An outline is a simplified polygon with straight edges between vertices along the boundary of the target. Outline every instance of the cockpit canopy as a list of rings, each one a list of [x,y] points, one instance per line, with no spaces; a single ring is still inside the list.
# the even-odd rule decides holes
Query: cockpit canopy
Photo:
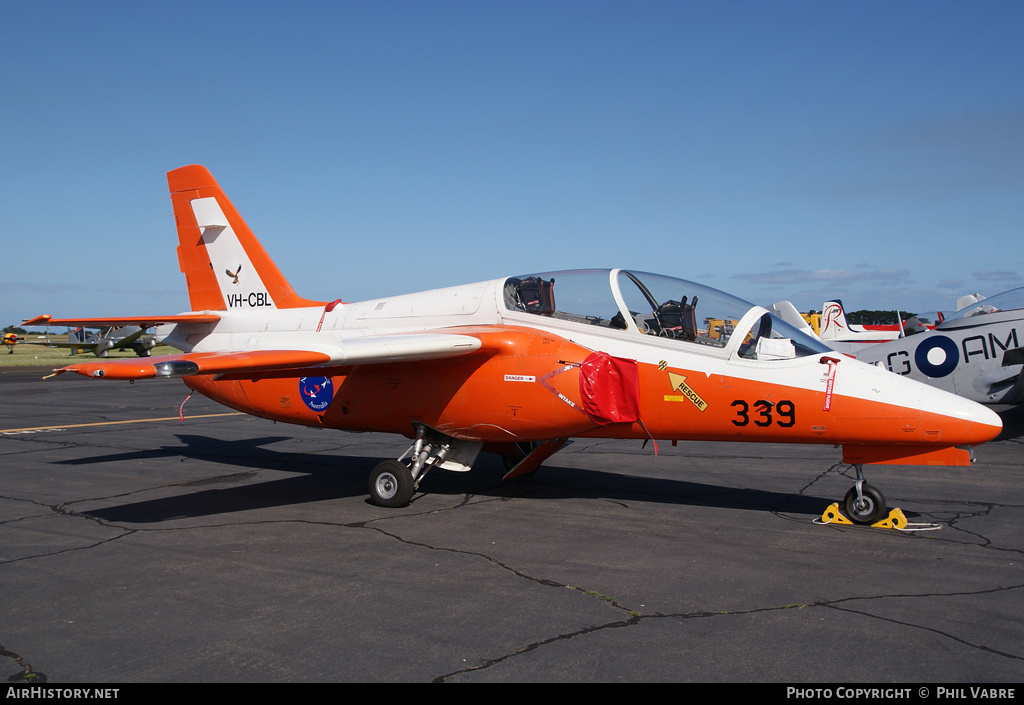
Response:
[[[566,321],[668,339],[704,348],[751,359],[787,359],[812,354],[832,352],[825,345],[757,306],[715,289],[688,281],[656,274],[615,269],[550,272],[508,278],[504,286],[504,301],[508,309]]]
[[[1024,309],[1024,286],[1006,291],[968,306],[945,318],[945,321],[954,320],[1004,311]]]

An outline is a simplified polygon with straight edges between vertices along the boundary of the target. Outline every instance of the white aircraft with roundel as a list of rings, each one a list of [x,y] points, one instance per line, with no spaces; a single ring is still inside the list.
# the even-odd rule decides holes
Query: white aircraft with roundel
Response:
[[[897,374],[920,381],[977,402],[998,407],[1024,404],[1024,346],[1024,287],[1010,290],[986,299],[977,295],[965,297],[960,302],[965,305],[954,313],[946,316],[932,330],[863,348],[857,352],[858,360],[876,364]]]
[[[185,276],[191,311],[167,316],[118,317],[119,324],[156,325],[157,338],[182,352],[168,356],[80,362],[58,369],[105,381],[179,376],[189,388],[234,409],[281,422],[343,430],[388,432],[408,436],[411,447],[400,459],[382,461],[369,476],[368,489],[372,503],[396,508],[410,503],[430,469],[468,471],[481,451],[501,453],[512,477],[530,473],[571,438],[809,443],[842,447],[843,461],[857,468],[857,480],[844,499],[844,509],[855,523],[875,523],[887,513],[883,494],[863,480],[864,464],[968,465],[973,447],[993,439],[1001,430],[1001,418],[981,405],[839,354],[756,305],[688,280],[624,269],[528,273],[454,287],[358,302],[308,300],[295,292],[206,168],[194,164],[169,172],[168,179],[178,233],[178,262]]]

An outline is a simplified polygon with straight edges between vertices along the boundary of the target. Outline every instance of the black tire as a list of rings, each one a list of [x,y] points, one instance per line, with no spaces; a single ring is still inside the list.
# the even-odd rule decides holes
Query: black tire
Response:
[[[411,473],[408,468],[397,460],[389,460],[381,463],[372,470],[369,480],[369,487],[370,501],[377,506],[396,508],[408,505],[415,490],[413,479]]]
[[[862,487],[863,503],[859,505],[856,487],[851,488],[847,493],[844,499],[844,511],[848,518],[856,524],[873,524],[884,519],[887,514],[886,500],[880,491],[873,486],[865,483]]]

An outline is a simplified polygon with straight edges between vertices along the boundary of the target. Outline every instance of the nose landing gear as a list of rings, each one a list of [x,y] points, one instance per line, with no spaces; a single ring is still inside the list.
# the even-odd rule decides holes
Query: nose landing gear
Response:
[[[885,498],[877,488],[863,481],[860,465],[856,467],[859,477],[855,486],[846,493],[843,504],[844,512],[854,523],[870,525],[882,520],[886,516],[887,510]]]
[[[839,503],[832,503],[821,516],[820,524],[849,524],[868,525],[878,528],[888,528],[907,530],[909,525],[902,511],[898,508],[887,510],[886,501],[879,489],[866,483],[864,478],[862,465],[856,464],[850,466],[856,470],[857,476],[854,486],[846,493],[841,509]],[[923,525],[915,525],[914,530],[926,530],[920,527],[934,528],[938,527]]]
[[[862,465],[858,464],[854,466],[857,476],[854,486],[846,493],[843,504],[843,508],[847,517],[857,524],[873,524],[885,518],[887,514],[886,501],[883,494],[875,487],[865,482]]]

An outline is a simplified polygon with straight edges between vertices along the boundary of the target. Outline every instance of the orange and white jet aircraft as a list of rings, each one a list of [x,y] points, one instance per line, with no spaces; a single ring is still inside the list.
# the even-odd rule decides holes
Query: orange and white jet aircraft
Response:
[[[58,370],[110,381],[180,376],[188,387],[231,408],[276,421],[354,431],[390,432],[409,436],[412,445],[400,459],[381,462],[370,475],[370,500],[392,508],[407,504],[430,468],[469,471],[481,449],[505,455],[509,477],[530,473],[572,437],[842,444],[844,462],[855,466],[858,480],[845,499],[846,514],[859,523],[873,523],[886,515],[884,496],[863,479],[862,464],[967,465],[972,459],[970,447],[992,439],[1001,431],[1001,418],[985,407],[839,354],[757,306],[686,280],[620,269],[555,272],[519,276],[356,303],[310,301],[295,293],[206,168],[194,164],[169,172],[168,178],[179,238],[178,259],[185,277],[192,311],[172,316],[102,319],[116,325],[156,326],[158,339],[184,352],[170,356],[79,362]],[[709,321],[736,321],[733,327],[711,331]]]

